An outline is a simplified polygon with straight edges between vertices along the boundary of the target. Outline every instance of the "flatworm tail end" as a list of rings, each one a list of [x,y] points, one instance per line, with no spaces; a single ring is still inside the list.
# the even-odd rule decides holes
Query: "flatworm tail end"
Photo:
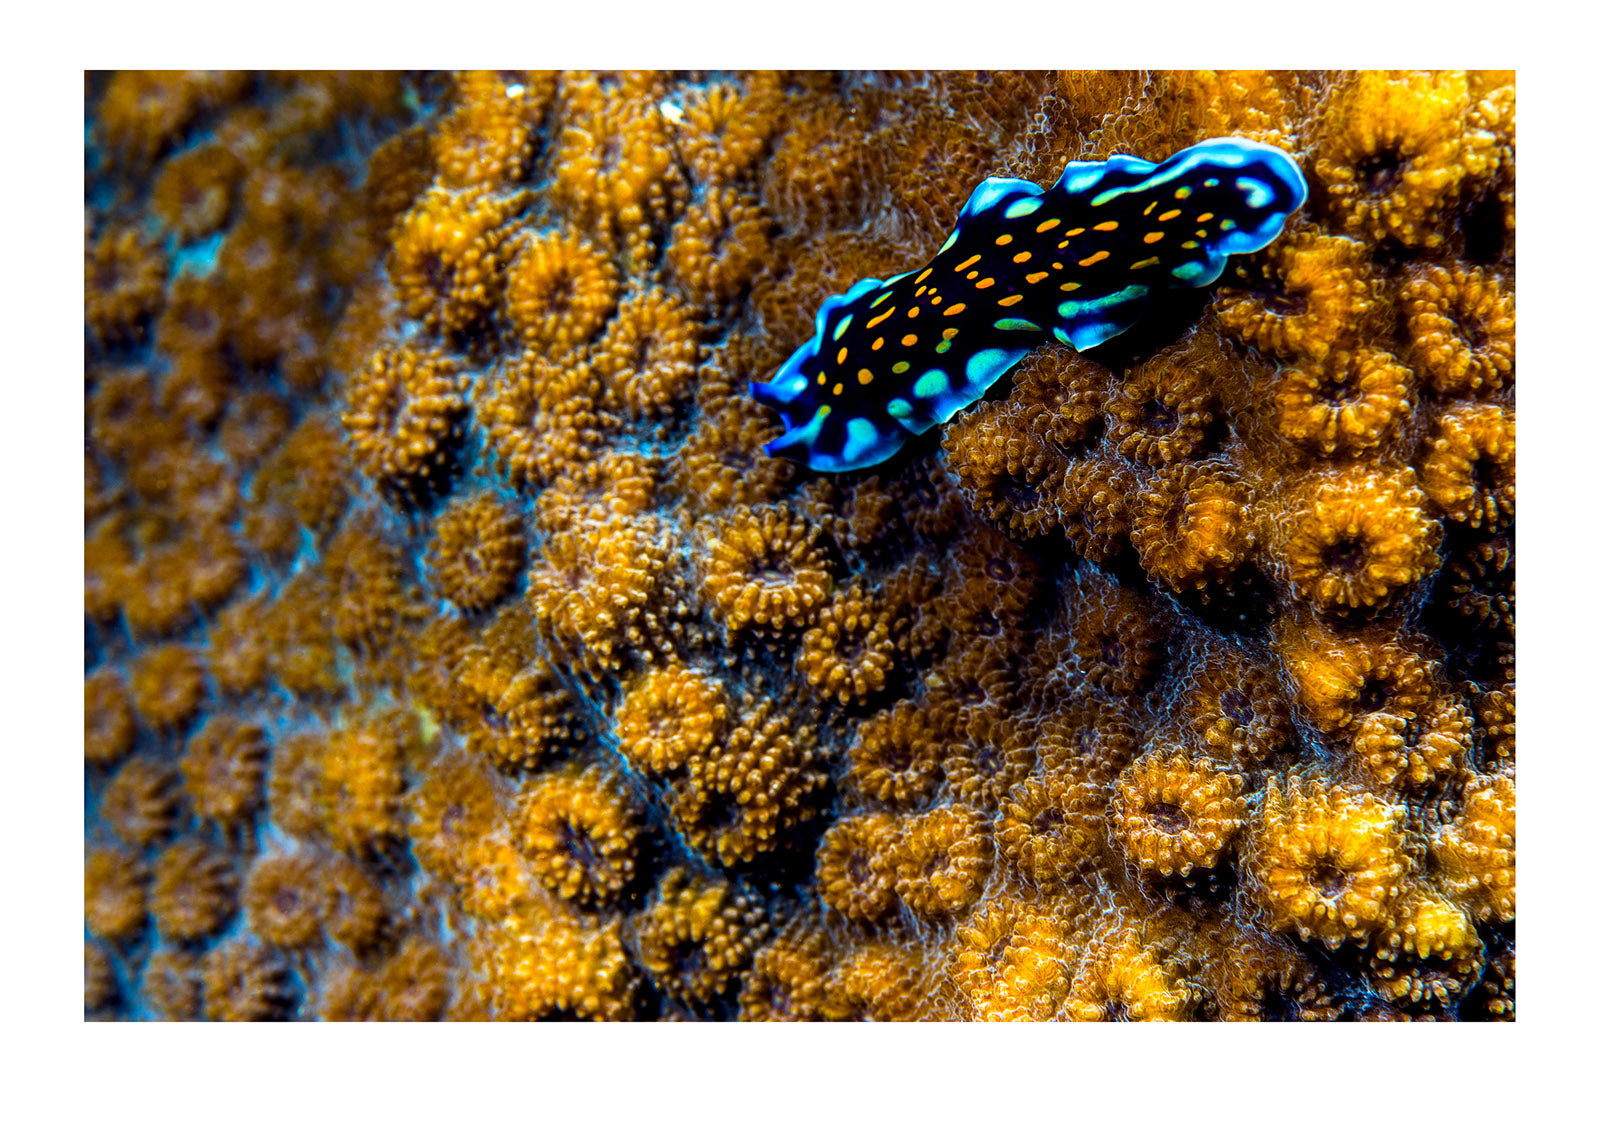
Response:
[[[781,414],[787,430],[765,449],[824,471],[849,471],[877,463],[981,397],[1016,363],[1050,336],[1083,350],[1130,328],[1166,291],[1208,286],[1222,274],[1229,256],[1258,250],[1272,241],[1307,197],[1306,181],[1288,153],[1244,138],[1206,140],[1157,164],[1121,154],[1102,162],[1073,162],[1049,189],[1013,178],[988,178],[971,194],[949,237],[926,267],[885,280],[866,279],[821,304],[814,335],[787,360],[770,382],[751,384],[751,396]]]

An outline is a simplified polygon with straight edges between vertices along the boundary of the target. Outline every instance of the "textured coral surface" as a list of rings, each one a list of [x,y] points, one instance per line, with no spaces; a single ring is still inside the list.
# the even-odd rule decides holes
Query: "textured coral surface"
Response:
[[[1515,1017],[1515,87],[1503,73],[263,73],[90,73],[85,84],[85,1017],[130,1019],[1507,1020]],[[1234,135],[1283,146],[1305,169],[1312,196],[1279,240],[1136,329],[1087,354],[1045,348],[947,427],[866,472],[822,476],[762,453],[780,424],[745,394],[806,338],[822,298],[926,260],[984,176],[1053,180],[1067,161],[1127,152],[1156,161],[1202,138]]]

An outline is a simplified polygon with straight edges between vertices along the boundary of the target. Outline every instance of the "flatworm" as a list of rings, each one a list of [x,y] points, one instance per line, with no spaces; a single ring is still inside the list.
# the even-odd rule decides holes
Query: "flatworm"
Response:
[[[1049,336],[1083,351],[1127,330],[1169,290],[1208,286],[1220,276],[1230,255],[1257,251],[1272,241],[1307,197],[1306,180],[1291,157],[1278,148],[1242,139],[1208,139],[1157,164],[1121,154],[1102,162],[1071,162],[1048,190],[1021,179],[991,177],[978,186],[961,210],[954,230],[929,265],[885,280],[867,279],[824,301],[816,316],[816,333],[784,363],[770,382],[751,384],[752,397],[781,414],[787,430],[764,449],[823,471],[847,471],[876,464],[978,399],[1003,375]]]

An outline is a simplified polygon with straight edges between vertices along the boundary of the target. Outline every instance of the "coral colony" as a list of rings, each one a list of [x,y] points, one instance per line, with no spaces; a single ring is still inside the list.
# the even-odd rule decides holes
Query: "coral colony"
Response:
[[[85,1016],[138,1019],[615,1019],[1510,1020],[1515,1014],[1515,86],[1501,72],[549,73],[392,74],[162,72],[87,76],[85,243]]]

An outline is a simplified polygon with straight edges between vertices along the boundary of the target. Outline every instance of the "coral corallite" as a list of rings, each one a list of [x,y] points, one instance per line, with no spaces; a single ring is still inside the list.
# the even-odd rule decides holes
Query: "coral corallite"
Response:
[[[1440,565],[1437,549],[1442,533],[1440,524],[1426,513],[1423,494],[1410,472],[1403,474],[1365,473],[1328,473],[1310,482],[1298,510],[1286,523],[1281,554],[1296,592],[1322,607],[1362,608],[1382,605],[1396,592],[1431,575]]]
[[[1331,945],[1366,936],[1383,924],[1397,900],[1408,866],[1402,851],[1404,811],[1374,796],[1312,779],[1290,778],[1285,785],[1269,782],[1261,814],[1252,821],[1246,865],[1256,896],[1275,930],[1297,931],[1302,938],[1315,937]]]
[[[759,631],[776,632],[810,623],[833,588],[829,557],[820,544],[819,533],[801,515],[787,508],[740,508],[706,526],[700,535],[708,551],[701,586],[718,619],[733,633],[752,625]]]
[[[428,568],[438,591],[464,610],[477,611],[492,606],[509,593],[522,569],[526,545],[519,519],[508,505],[485,493],[455,502],[438,518],[428,550]]]
[[[1191,759],[1181,752],[1152,752],[1120,774],[1113,792],[1111,822],[1117,841],[1129,860],[1142,870],[1166,876],[1188,876],[1192,870],[1213,868],[1234,842],[1243,826],[1246,808],[1242,778],[1218,769],[1208,758]]]
[[[436,488],[466,408],[465,384],[456,361],[445,354],[399,348],[379,350],[370,356],[361,370],[350,378],[343,421],[360,466],[372,478],[403,493],[415,493],[425,488]]]

